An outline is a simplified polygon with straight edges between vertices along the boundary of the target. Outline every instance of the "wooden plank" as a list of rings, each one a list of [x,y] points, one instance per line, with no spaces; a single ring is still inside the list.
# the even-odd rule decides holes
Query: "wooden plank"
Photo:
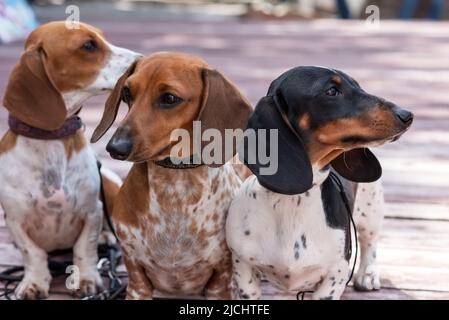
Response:
[[[10,243],[0,243],[0,265],[8,266],[21,265],[22,263],[22,258],[19,251]]]
[[[406,250],[427,249],[441,249],[442,254],[445,250],[443,249],[449,247],[449,222],[433,221],[429,221],[389,219],[385,219],[384,224],[384,229],[381,235],[381,245],[388,247],[399,248]]]
[[[419,219],[440,220],[444,220],[449,221],[449,204],[441,203],[422,203],[412,202],[408,203],[398,202],[387,202],[386,209],[386,217],[394,218],[411,219]]]
[[[431,267],[430,266],[422,267],[407,266],[404,264],[400,266],[382,265],[380,269],[381,275],[381,282],[383,286],[395,288],[414,290],[445,291],[449,293],[449,271],[447,268]]]
[[[351,287],[347,287],[342,297],[342,300],[413,300],[417,299],[422,300],[445,300],[449,299],[449,292],[442,292],[422,290],[407,290],[395,289],[381,288],[381,290],[368,292],[360,292],[356,291]],[[267,284],[264,284],[263,289],[263,298],[270,300],[297,300],[297,292],[281,292],[278,290],[273,288]],[[304,299],[306,300],[310,300],[312,294],[305,294]]]
[[[420,221],[387,219],[378,252],[378,257],[383,286],[410,290],[445,291],[449,292],[449,256],[444,254],[449,246],[449,241],[446,236],[449,232],[449,222]],[[21,259],[20,255],[12,245],[1,243],[0,248],[0,265],[15,265],[20,264]]]

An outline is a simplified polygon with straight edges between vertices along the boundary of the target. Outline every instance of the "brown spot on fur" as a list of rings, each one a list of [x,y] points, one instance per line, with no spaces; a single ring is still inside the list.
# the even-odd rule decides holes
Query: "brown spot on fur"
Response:
[[[215,176],[211,183],[211,187],[212,193],[216,193],[219,186],[220,178],[217,174],[216,178]]]
[[[75,153],[77,153],[85,147],[87,142],[84,135],[84,131],[83,129],[79,129],[74,135],[62,139],[67,156],[67,159],[71,159],[72,155]]]
[[[248,177],[252,175],[252,172],[250,171],[248,167],[241,163],[233,163],[233,168],[236,173],[241,180],[241,181],[245,181]],[[240,161],[238,159],[238,157],[236,161]]]
[[[228,300],[232,298],[231,293],[232,266],[228,258],[220,270],[215,271],[206,286],[206,294],[205,294],[207,298],[224,299]]]
[[[341,77],[337,75],[335,75],[331,77],[332,81],[334,81],[336,84],[341,85],[342,81]]]
[[[204,193],[205,186],[205,182],[202,177],[204,177],[207,169],[205,166],[187,170],[176,170],[168,169],[158,166],[151,162],[148,162],[148,166],[151,166],[151,181],[156,184],[151,186],[151,190],[155,193],[157,203],[158,203],[162,212],[171,212],[179,210],[187,205],[193,205],[199,202]],[[179,184],[187,186],[182,194],[176,192],[176,190],[169,190]],[[159,183],[164,185],[165,187],[158,186]]]
[[[301,116],[299,120],[299,127],[304,130],[305,130],[309,129],[310,125],[310,116],[309,114],[305,114]]]
[[[114,204],[113,217],[115,220],[127,225],[136,227],[138,224],[138,215],[147,215],[148,213],[149,202],[148,195],[149,186],[148,182],[147,167],[146,163],[135,163],[131,169],[124,183],[117,196],[117,199]]]
[[[127,290],[127,294],[126,299],[151,299],[153,294],[153,286],[151,282],[145,272],[144,268],[127,258],[125,254],[124,259],[125,265],[128,272],[128,277],[129,277]]]
[[[2,138],[0,142],[0,155],[6,153],[15,147],[17,140],[17,134],[13,133],[12,131],[8,130],[4,136]]]

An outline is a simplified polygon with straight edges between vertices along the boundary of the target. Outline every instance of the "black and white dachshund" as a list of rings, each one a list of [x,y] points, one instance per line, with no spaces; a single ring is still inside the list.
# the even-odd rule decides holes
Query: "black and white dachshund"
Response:
[[[251,152],[248,140],[245,145],[245,163],[254,174],[245,181],[230,208],[226,227],[227,241],[233,255],[235,291],[235,298],[258,299],[261,295],[260,279],[261,275],[282,290],[297,291],[313,291],[312,299],[339,299],[344,291],[351,269],[349,265],[351,241],[349,211],[353,214],[357,226],[361,250],[360,266],[354,280],[355,288],[362,290],[375,290],[381,288],[376,263],[376,248],[384,212],[384,198],[380,178],[382,170],[378,160],[367,148],[397,140],[410,126],[413,120],[413,114],[381,98],[371,95],[364,91],[354,79],[341,71],[318,67],[297,67],[283,74],[271,84],[267,96],[261,99],[248,123],[248,129],[278,129],[278,141],[269,141],[268,135],[257,135],[257,139],[266,139],[266,153],[270,148],[270,144],[277,143],[278,157],[278,171],[272,175],[264,175],[259,171],[264,166],[259,160],[250,162]],[[256,150],[261,147],[258,140]]]

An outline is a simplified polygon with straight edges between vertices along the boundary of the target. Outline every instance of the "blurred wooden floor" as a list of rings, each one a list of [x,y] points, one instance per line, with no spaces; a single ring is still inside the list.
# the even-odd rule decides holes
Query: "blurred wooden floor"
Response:
[[[382,22],[379,30],[368,29],[360,22],[323,21],[305,22],[261,22],[232,20],[216,22],[147,21],[126,19],[114,22],[108,20],[108,15],[85,20],[96,25],[104,30],[109,40],[115,44],[145,53],[163,50],[183,51],[200,55],[236,82],[253,103],[263,96],[272,80],[287,69],[299,65],[321,65],[341,69],[354,76],[367,91],[382,96],[410,109],[416,114],[416,120],[411,130],[397,143],[375,150],[384,167],[384,181],[388,210],[378,254],[383,288],[375,293],[355,293],[348,287],[343,299],[449,299],[449,50],[449,23],[438,24],[419,22],[404,23],[396,22]],[[2,97],[9,72],[21,53],[22,43],[0,46],[0,94]],[[12,244],[0,213],[0,269],[21,263],[21,258]],[[86,104],[82,116],[86,123],[88,137],[100,118],[105,97],[97,97]],[[130,164],[110,160],[103,149],[113,129],[94,147],[105,164],[125,176]],[[295,299],[294,295],[281,294],[266,286],[265,297],[271,299]],[[0,109],[0,135],[6,131],[6,112]],[[60,286],[54,285],[52,298],[63,298]]]

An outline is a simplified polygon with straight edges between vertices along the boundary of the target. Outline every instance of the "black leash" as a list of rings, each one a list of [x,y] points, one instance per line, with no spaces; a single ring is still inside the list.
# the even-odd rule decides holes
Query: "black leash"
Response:
[[[357,230],[356,226],[348,199],[342,183],[338,176],[334,173],[330,171],[330,177],[338,187],[340,192],[340,195],[342,199],[348,214],[349,222],[348,228],[349,232],[350,242],[349,255],[352,256],[352,248],[351,225],[354,230],[354,235],[356,246],[355,255],[353,265],[350,276],[346,284],[347,285],[349,284],[353,277],[356,265],[358,254],[358,237]]]
[[[99,262],[97,266],[102,277],[107,277],[109,281],[108,289],[96,295],[82,298],[84,300],[101,300],[122,298],[126,289],[126,285],[123,285],[120,278],[116,273],[116,266],[120,263],[121,255],[119,250],[116,246],[100,245],[98,248]],[[0,273],[0,281],[4,283],[3,288],[0,288],[0,298],[4,298],[8,300],[12,300],[12,297],[17,286],[23,278],[24,274],[24,266],[14,266]],[[58,250],[49,253],[49,259],[48,266],[53,279],[62,276],[66,277],[70,275],[66,273],[67,267],[73,265],[72,260],[58,261],[53,259],[59,257],[72,253],[72,249],[67,249],[65,250]]]
[[[346,284],[347,287],[352,279],[354,274],[357,261],[358,253],[358,237],[356,225],[353,216],[351,208],[343,185],[340,179],[335,173],[331,171],[329,176],[339,189],[340,195],[346,209],[348,215],[349,221],[348,229],[349,233],[350,244],[349,249],[349,254],[352,258],[352,246],[351,225],[354,230],[354,235],[356,246],[355,255],[354,259],[353,264],[349,278]],[[312,293],[315,291],[299,291],[296,296],[297,300],[304,300],[305,294],[308,293]]]
[[[119,240],[116,234],[115,229],[113,225],[109,211],[107,206],[105,193],[103,181],[101,173],[101,169],[102,165],[100,161],[97,158],[97,165],[98,171],[100,178],[100,200],[102,201],[103,205],[103,214],[110,229],[110,230],[113,234],[118,244]]]

